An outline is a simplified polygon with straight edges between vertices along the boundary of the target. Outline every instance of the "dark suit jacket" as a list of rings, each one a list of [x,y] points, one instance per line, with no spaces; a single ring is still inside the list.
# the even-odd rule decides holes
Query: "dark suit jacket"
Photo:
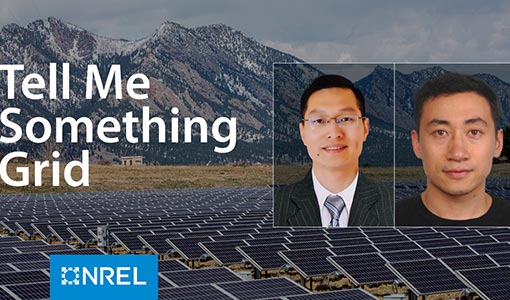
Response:
[[[274,210],[274,226],[322,226],[319,206],[314,189],[313,184],[311,171],[309,171],[303,180],[288,186],[275,189]],[[365,178],[360,171],[347,226],[394,226],[394,194],[393,190],[382,184]]]

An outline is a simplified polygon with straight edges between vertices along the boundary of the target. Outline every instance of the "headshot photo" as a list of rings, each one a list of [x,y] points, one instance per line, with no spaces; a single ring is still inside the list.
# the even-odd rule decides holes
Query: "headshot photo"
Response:
[[[414,155],[420,161],[425,179],[419,183],[415,182],[415,190],[410,180],[403,180],[404,168],[396,168],[396,189],[395,226],[510,226],[510,199],[508,199],[508,180],[505,171],[508,167],[508,159],[504,154],[504,129],[507,118],[504,113],[498,92],[486,81],[495,82],[496,76],[470,75],[433,67],[438,75],[427,79],[420,85],[413,97],[413,115],[414,127],[410,134],[410,146]],[[495,174],[500,178],[489,178],[493,167],[503,175]],[[403,161],[406,155],[397,155],[397,166],[401,157]],[[407,189],[399,190],[407,184]],[[396,93],[397,100],[400,93]]]
[[[393,182],[384,183],[368,178],[360,167],[360,157],[371,131],[371,119],[367,114],[367,102],[363,92],[350,80],[342,75],[323,73],[320,68],[310,67],[307,74],[304,70],[307,66],[298,66],[306,78],[313,77],[293,104],[300,114],[294,119],[283,113],[291,109],[281,107],[285,101],[276,97],[285,98],[286,90],[297,91],[295,86],[277,83],[277,80],[289,79],[289,75],[297,72],[289,72],[284,76],[278,72],[275,65],[275,181],[274,204],[274,226],[307,226],[330,227],[365,226],[393,226],[394,208]],[[299,168],[305,172],[300,177],[286,184],[279,184],[279,179],[295,171],[291,168]],[[294,127],[299,135],[292,144],[281,135],[281,128]],[[291,159],[292,151],[298,147],[304,151],[307,159]],[[378,134],[379,138],[391,140],[391,131],[384,134]],[[378,128],[383,127],[385,122],[377,115]],[[388,142],[386,152],[392,152],[391,145]],[[391,167],[392,159],[388,156],[387,164]],[[293,120],[292,124],[285,123],[285,118]],[[294,164],[284,163],[284,159],[291,160]],[[278,171],[279,166],[288,172]],[[326,72],[331,70],[321,68]],[[284,65],[284,69],[290,66]]]

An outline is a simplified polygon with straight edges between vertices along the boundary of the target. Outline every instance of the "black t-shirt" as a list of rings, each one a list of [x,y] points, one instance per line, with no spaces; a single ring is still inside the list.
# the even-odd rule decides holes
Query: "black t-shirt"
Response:
[[[510,226],[510,200],[506,200],[501,198],[492,197],[492,204],[488,211],[483,215],[477,218],[465,220],[454,220],[444,219],[430,212],[423,203],[420,195],[416,195],[416,196],[400,200],[395,204],[395,225],[398,226]]]

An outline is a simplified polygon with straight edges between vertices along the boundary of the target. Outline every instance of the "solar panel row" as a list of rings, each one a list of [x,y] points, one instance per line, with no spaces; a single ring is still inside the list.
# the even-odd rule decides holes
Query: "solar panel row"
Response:
[[[93,244],[97,227],[109,223],[111,231],[110,241],[121,245],[126,252],[149,251],[161,255],[174,251],[185,260],[196,260],[211,257],[220,265],[238,264],[247,261],[258,271],[279,269],[286,265],[293,267],[303,277],[326,276],[332,272],[339,271],[356,285],[375,283],[386,283],[398,278],[405,282],[414,293],[423,295],[461,288],[470,287],[474,284],[459,274],[468,266],[484,269],[509,264],[510,248],[510,228],[370,228],[312,229],[272,228],[271,191],[266,188],[237,188],[233,189],[219,189],[92,193],[29,195],[0,195],[0,226],[11,234],[21,232],[30,237],[37,235],[50,241],[70,242],[71,238],[79,244]],[[198,297],[197,292],[181,286],[202,280],[206,289],[213,288],[219,299],[244,296],[230,277],[229,269],[203,269],[210,275],[191,275],[189,268],[183,263],[172,260],[160,265],[160,296],[172,290],[184,297],[188,292]],[[18,237],[0,238],[0,249],[8,249],[0,253],[0,272],[47,271],[49,253],[92,253],[96,248],[72,249],[65,245],[51,245],[38,241],[21,241]],[[409,267],[417,262],[423,268],[438,268],[439,272],[422,272],[414,278],[418,271]],[[17,295],[9,287],[33,283],[11,283],[1,288],[8,295]],[[266,295],[261,292],[261,296],[291,298],[293,286],[287,295]],[[329,299],[330,295],[311,294],[309,299]],[[229,274],[213,276],[212,272],[225,272]],[[11,242],[34,243],[13,246]],[[429,284],[441,279],[445,284]],[[181,272],[181,276],[167,275],[174,272]],[[220,281],[207,282],[210,277]]]

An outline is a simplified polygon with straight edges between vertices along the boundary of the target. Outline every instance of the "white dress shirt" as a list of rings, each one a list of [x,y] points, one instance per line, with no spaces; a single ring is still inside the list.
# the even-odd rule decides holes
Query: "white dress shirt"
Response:
[[[339,220],[339,227],[348,227],[349,214],[351,209],[356,188],[358,180],[358,174],[349,186],[345,189],[336,194],[329,191],[319,182],[312,169],[312,176],[313,184],[317,199],[320,210],[321,218],[323,227],[329,227],[331,220],[331,216],[328,210],[324,205],[326,198],[330,195],[336,195],[340,196],[344,200],[345,206],[340,215]]]

